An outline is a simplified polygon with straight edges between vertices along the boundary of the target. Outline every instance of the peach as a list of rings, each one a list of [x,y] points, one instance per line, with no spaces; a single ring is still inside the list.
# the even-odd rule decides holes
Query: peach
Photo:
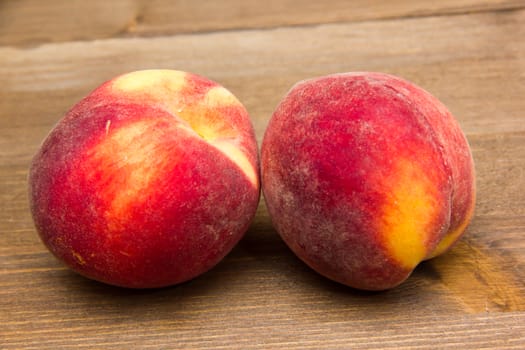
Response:
[[[475,199],[474,164],[467,141],[457,122],[445,106],[427,92],[411,83],[388,74],[364,72],[331,75],[301,82],[295,85],[275,110],[264,136],[261,153],[262,187],[269,214],[277,231],[295,254],[318,273],[343,284],[363,290],[382,290],[392,288],[403,282],[421,261],[440,255],[449,249],[463,233],[473,214]]]
[[[56,257],[77,272],[87,277],[113,285],[135,288],[163,287],[187,281],[207,271],[219,262],[243,236],[253,218],[258,204],[260,189],[257,147],[253,128],[246,110],[228,90],[214,82],[193,74],[170,70],[146,70],[125,74],[103,84],[73,107],[48,135],[32,161],[29,177],[29,193],[31,210],[36,228],[43,242]]]

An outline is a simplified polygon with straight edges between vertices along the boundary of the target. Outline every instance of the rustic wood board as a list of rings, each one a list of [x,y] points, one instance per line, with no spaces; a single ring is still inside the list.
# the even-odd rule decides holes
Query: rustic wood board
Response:
[[[458,348],[525,349],[525,39],[525,1],[479,1],[474,0],[429,2],[409,1],[269,1],[263,6],[254,1],[197,2],[183,1],[72,1],[0,0],[0,349],[115,348],[276,348],[291,349],[347,348],[365,349]],[[79,277],[58,263],[45,249],[35,232],[27,206],[26,182],[28,163],[43,138],[68,108],[103,81],[129,70],[160,67],[188,70],[217,80],[234,92],[250,111],[260,143],[270,115],[281,97],[297,80],[335,72],[363,70],[393,73],[414,81],[441,99],[457,117],[471,145],[476,163],[478,198],[475,217],[464,239],[448,254],[421,264],[407,282],[393,290],[381,293],[363,293],[333,283],[312,272],[289,251],[273,229],[263,201],[245,238],[217,267],[197,279],[173,288],[143,291],[125,290],[104,285]]]

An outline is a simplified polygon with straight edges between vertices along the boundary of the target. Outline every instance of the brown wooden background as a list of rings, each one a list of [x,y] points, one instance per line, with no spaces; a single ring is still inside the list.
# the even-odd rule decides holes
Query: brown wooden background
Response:
[[[525,0],[369,1],[228,0],[224,1],[114,0],[0,0],[0,349],[132,349],[234,348],[245,349],[422,349],[525,349]],[[311,271],[288,251],[273,229],[263,204],[246,237],[222,263],[205,275],[181,286],[157,290],[137,291],[109,287],[78,276],[64,268],[45,250],[34,230],[27,206],[26,179],[29,160],[48,131],[69,107],[102,82],[122,72],[146,68],[173,68],[205,75],[232,90],[250,111],[260,143],[268,119],[280,98],[297,80],[335,72],[367,70],[389,72],[413,81],[441,99],[457,117],[472,146],[477,168],[478,201],[476,215],[466,237],[448,254],[419,266],[411,278],[399,288],[383,293],[363,293],[332,283]]]

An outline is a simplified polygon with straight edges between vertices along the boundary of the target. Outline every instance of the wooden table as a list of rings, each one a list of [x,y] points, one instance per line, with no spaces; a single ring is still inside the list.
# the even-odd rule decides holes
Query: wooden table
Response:
[[[223,1],[109,0],[0,0],[0,349],[150,349],[217,348],[262,349],[425,349],[525,349],[525,0],[364,1],[229,0]],[[259,143],[275,105],[291,86],[300,79],[343,71],[382,71],[402,76],[431,91],[455,113],[472,147],[477,169],[478,200],[475,217],[464,239],[446,255],[420,265],[407,282],[392,291],[378,293],[359,292],[324,279],[306,267],[284,245],[273,228],[263,203],[245,238],[215,269],[192,281],[172,288],[138,291],[111,287],[82,278],[62,266],[45,250],[34,229],[27,205],[26,180],[29,161],[47,132],[66,110],[100,83],[125,71],[163,67],[195,72],[222,83],[239,97],[252,115]]]

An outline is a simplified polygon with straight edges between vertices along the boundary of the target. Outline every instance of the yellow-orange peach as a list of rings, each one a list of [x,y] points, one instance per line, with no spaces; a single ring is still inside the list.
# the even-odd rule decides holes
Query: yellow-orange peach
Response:
[[[73,107],[51,132],[32,161],[29,179],[30,204],[36,228],[50,251],[74,270],[87,277],[114,285],[136,288],[160,287],[179,283],[200,275],[218,263],[242,237],[255,213],[260,191],[257,149],[254,133],[247,111],[231,93],[219,84],[193,74],[170,70],[146,70],[125,74],[103,84]]]
[[[263,194],[274,226],[293,252],[314,270],[331,279],[358,289],[379,290],[391,288],[403,282],[420,262],[443,253],[462,235],[473,214],[475,198],[474,166],[468,143],[457,122],[444,105],[424,90],[405,80],[386,74],[365,72],[330,75],[297,83],[279,104],[270,121],[263,139],[261,157]]]

